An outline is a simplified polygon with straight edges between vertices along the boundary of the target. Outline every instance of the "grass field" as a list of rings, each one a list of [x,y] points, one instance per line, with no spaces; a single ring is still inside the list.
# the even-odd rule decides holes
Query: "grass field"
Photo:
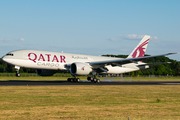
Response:
[[[158,119],[160,120],[165,119],[172,120],[176,119],[180,119],[180,86],[176,85],[142,86],[137,85],[133,86],[98,86],[0,86],[0,119],[5,119],[9,120],[13,119],[22,120],[26,119],[30,120],[41,119],[80,119],[89,119],[108,120],[112,119],[117,120],[128,120],[128,116],[130,120],[147,120]]]

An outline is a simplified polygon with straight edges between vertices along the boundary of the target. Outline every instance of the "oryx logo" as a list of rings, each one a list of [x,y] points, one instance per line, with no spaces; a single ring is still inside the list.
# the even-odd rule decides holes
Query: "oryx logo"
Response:
[[[133,58],[144,57],[145,52],[146,48],[143,48],[144,46],[148,44],[149,40],[150,39],[147,40],[140,45],[134,52],[132,55]]]
[[[81,68],[84,72],[85,69],[85,66]]]

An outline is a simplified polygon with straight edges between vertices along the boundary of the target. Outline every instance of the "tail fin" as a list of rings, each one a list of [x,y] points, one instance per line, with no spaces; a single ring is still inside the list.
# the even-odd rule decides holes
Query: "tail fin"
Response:
[[[136,47],[127,58],[133,58],[144,57],[145,52],[147,48],[149,42],[150,36],[147,35],[146,34]]]

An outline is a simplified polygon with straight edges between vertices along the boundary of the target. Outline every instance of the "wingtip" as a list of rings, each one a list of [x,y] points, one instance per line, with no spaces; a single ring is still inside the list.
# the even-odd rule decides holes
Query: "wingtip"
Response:
[[[168,55],[176,54],[180,54],[178,52],[176,53],[168,53]]]

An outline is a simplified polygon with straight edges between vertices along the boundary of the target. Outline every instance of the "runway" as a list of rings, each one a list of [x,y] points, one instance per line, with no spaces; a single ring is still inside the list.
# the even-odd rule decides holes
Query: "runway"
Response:
[[[82,81],[78,83],[74,82],[60,81],[35,81],[19,80],[10,80],[8,81],[0,81],[0,86],[52,86],[56,85],[60,86],[65,85],[180,85],[180,81],[102,81],[99,83],[94,83],[87,81]]]

